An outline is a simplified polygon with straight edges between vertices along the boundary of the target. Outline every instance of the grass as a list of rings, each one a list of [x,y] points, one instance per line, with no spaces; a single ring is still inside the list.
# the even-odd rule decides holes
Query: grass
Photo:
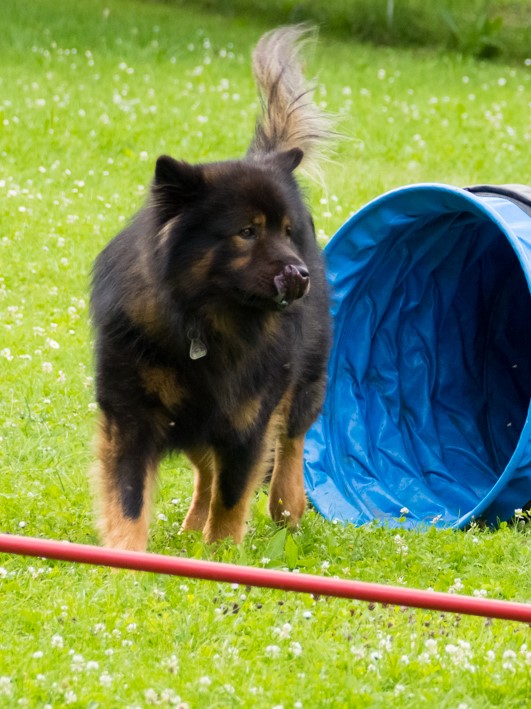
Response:
[[[0,530],[95,544],[87,474],[92,458],[90,443],[95,423],[91,344],[87,310],[89,273],[95,255],[143,201],[156,156],[164,152],[196,161],[238,156],[245,152],[258,106],[249,67],[249,49],[268,25],[241,16],[225,17],[190,7],[119,0],[76,3],[71,0],[44,0],[22,7],[14,0],[2,4],[3,27],[0,48],[0,382]],[[108,707],[166,705],[197,707],[393,707],[434,705],[447,708],[526,707],[531,693],[531,641],[526,625],[216,584],[4,556],[0,560],[0,707]],[[326,190],[308,184],[308,195],[323,244],[354,210],[389,188],[423,180],[463,184],[529,181],[529,70],[524,66],[480,63],[456,54],[370,48],[327,36],[309,64],[319,75],[319,99],[341,116],[341,129],[352,138],[340,144],[335,161],[325,167]],[[276,530],[266,515],[265,494],[258,494],[245,544],[207,549],[197,535],[177,535],[191,495],[191,476],[183,459],[174,458],[163,465],[150,549],[157,552],[350,577],[370,581],[524,601],[531,599],[530,527],[502,525],[499,530],[413,531],[337,526],[309,511],[296,535]]]
[[[465,3],[460,0],[398,0],[336,0],[332,3],[325,3],[315,0],[226,0],[222,3],[212,0],[198,0],[202,6],[216,9],[230,16],[245,14],[253,16],[258,12],[272,24],[306,21],[318,22],[327,33],[349,39],[377,44],[421,46],[450,48],[469,55],[485,58],[502,57],[506,60],[520,61],[529,57],[531,42],[531,18],[528,0],[475,0]],[[187,0],[167,0],[185,6]]]

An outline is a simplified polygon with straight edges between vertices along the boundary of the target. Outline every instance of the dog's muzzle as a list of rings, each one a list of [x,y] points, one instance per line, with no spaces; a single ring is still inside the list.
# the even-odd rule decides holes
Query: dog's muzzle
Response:
[[[291,264],[283,267],[282,271],[275,276],[273,280],[277,293],[273,298],[279,309],[283,309],[296,300],[301,298],[309,291],[310,281],[309,273],[306,267],[302,265],[295,265]]]

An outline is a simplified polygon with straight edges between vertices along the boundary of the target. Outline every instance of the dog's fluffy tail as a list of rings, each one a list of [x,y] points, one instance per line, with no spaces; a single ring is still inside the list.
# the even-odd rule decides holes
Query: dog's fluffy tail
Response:
[[[306,24],[281,27],[262,36],[253,52],[253,71],[261,97],[262,113],[257,122],[254,137],[248,151],[250,158],[273,152],[299,148],[304,152],[303,169],[312,176],[320,176],[319,163],[326,155],[330,139],[336,135],[333,130],[334,120],[332,116],[319,108],[313,101],[314,87],[308,84],[303,74],[300,55],[303,48],[315,39],[315,29]]]

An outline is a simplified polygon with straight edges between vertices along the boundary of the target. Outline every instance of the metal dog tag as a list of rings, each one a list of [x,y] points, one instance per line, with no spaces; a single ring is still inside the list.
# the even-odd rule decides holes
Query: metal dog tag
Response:
[[[197,360],[207,355],[207,349],[204,343],[198,338],[193,338],[191,342],[189,355],[192,360]]]
[[[196,360],[206,356],[207,352],[207,347],[199,337],[199,333],[195,330],[189,330],[187,334],[190,341],[190,346],[189,355],[192,360]]]

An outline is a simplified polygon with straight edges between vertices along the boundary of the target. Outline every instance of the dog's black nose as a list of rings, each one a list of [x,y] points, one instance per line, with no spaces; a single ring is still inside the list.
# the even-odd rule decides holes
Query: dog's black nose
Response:
[[[310,278],[308,270],[304,264],[288,264],[273,278],[274,284],[277,294],[274,298],[275,301],[280,308],[285,307],[295,300],[301,298],[309,289]]]

